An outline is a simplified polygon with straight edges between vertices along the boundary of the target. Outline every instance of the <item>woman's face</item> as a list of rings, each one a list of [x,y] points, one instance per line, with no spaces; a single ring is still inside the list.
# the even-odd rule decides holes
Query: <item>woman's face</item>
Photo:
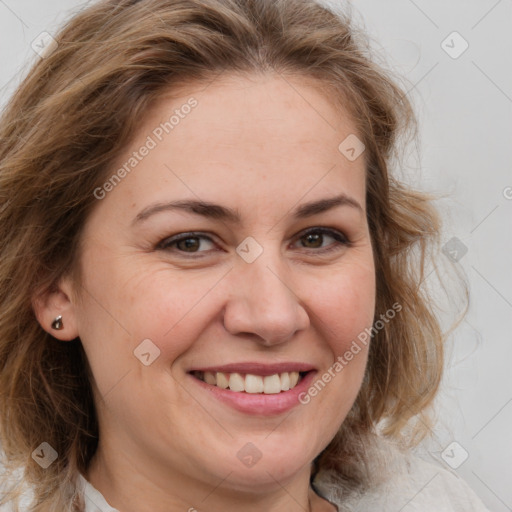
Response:
[[[92,369],[100,427],[100,452],[105,460],[124,459],[140,472],[161,482],[173,473],[184,482],[199,481],[236,489],[263,489],[283,485],[310,469],[310,463],[334,436],[352,405],[362,382],[368,349],[364,344],[349,362],[344,356],[360,333],[372,324],[375,302],[374,261],[366,216],[364,154],[358,158],[346,145],[354,141],[355,128],[347,116],[339,113],[317,89],[303,80],[273,75],[222,77],[206,87],[197,85],[161,100],[142,122],[137,136],[110,171],[117,176],[98,193],[99,200],[84,229],[82,254],[83,286],[78,289],[83,301],[63,317],[76,327]],[[345,362],[341,371],[335,363],[340,356]],[[338,146],[352,133],[341,152]]]

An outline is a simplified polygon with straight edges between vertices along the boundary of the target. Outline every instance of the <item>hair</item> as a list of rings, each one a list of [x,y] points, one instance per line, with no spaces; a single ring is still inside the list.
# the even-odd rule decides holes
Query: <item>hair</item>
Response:
[[[367,41],[354,25],[351,16],[311,0],[106,0],[93,4],[72,17],[55,37],[57,47],[35,63],[4,109],[0,122],[0,433],[6,466],[4,481],[17,475],[33,490],[32,510],[84,510],[73,484],[79,471],[84,473],[97,447],[99,432],[90,381],[90,371],[80,339],[61,344],[39,325],[31,303],[35,293],[53,290],[61,276],[70,275],[80,282],[81,233],[90,213],[98,202],[93,192],[105,182],[117,157],[131,140],[149,108],[173,87],[211,81],[221,74],[271,73],[313,80],[329,99],[349,113],[365,146],[367,216],[375,259],[376,285],[375,321],[398,302],[402,310],[372,336],[364,378],[356,401],[335,437],[315,460],[314,470],[335,470],[351,489],[369,486],[370,446],[377,435],[412,447],[427,435],[432,425],[431,408],[442,377],[444,336],[425,286],[425,266],[438,242],[440,226],[431,196],[410,188],[389,173],[401,140],[415,132],[415,120],[410,101],[388,72],[373,60]],[[58,452],[58,458],[46,470],[35,464],[30,455],[44,440]],[[17,485],[3,499],[15,501]]]

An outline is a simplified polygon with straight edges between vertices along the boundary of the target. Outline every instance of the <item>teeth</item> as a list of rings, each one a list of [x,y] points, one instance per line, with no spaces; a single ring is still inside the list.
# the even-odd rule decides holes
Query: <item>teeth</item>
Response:
[[[216,376],[212,373],[210,372],[206,372],[204,375],[204,379],[207,384],[213,385],[217,385],[217,380]]]
[[[245,375],[237,373],[226,374],[221,372],[205,372],[197,375],[208,384],[222,388],[237,392],[244,392],[254,394],[275,394],[292,389],[296,386],[300,378],[299,372],[285,372],[268,376],[261,376],[250,374]]]
[[[262,377],[254,375],[247,374],[245,378],[245,391],[248,393],[264,393],[264,382]]]
[[[299,378],[299,372],[290,372],[290,389],[295,387],[297,385]]]
[[[216,376],[216,382],[214,385],[221,388],[226,389],[229,387],[229,382],[225,374],[219,372],[215,374],[217,375],[210,374],[215,378]],[[207,373],[209,372],[204,372]]]
[[[262,391],[266,394],[276,394],[281,392],[281,382],[279,374],[269,376],[265,376],[263,379],[264,390]]]
[[[229,378],[229,387],[231,390],[240,392],[245,390],[245,385],[243,376],[237,373],[232,373]]]
[[[290,389],[290,374],[286,372],[287,373],[282,373],[280,376],[281,384],[281,388],[284,392],[285,391]]]

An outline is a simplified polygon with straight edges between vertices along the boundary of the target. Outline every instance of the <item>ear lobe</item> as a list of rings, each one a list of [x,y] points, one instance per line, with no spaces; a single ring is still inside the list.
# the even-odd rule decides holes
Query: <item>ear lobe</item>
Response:
[[[57,339],[64,341],[70,341],[78,337],[75,305],[71,299],[70,286],[66,279],[62,279],[55,289],[38,292],[32,298],[32,308],[39,323],[43,329]],[[52,324],[58,316],[62,316],[62,329],[53,329]]]

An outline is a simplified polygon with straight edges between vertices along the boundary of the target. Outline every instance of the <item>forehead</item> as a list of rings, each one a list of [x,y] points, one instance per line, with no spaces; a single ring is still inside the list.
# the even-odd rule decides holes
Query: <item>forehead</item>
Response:
[[[337,191],[354,195],[364,205],[364,155],[352,162],[339,149],[340,143],[355,133],[354,124],[347,113],[330,101],[319,83],[304,79],[265,74],[248,76],[223,76],[208,83],[194,83],[168,92],[155,103],[142,121],[133,141],[112,168],[112,172],[126,165],[130,158],[137,159],[133,168],[109,197],[129,201],[134,209],[151,200],[168,200],[185,195],[211,200],[244,194],[248,201],[265,192],[281,195],[284,204],[295,203],[306,194],[312,199]],[[144,158],[132,156],[134,152],[146,147]]]
[[[336,147],[340,134],[356,133],[355,125],[346,108],[340,107],[341,98],[325,83],[311,77],[270,73],[247,74],[223,74],[206,83],[189,83],[160,96],[141,125],[141,131],[146,132],[160,123],[165,123],[173,113],[179,114],[180,106],[187,110],[185,103],[192,97],[197,98],[198,108],[194,108],[193,115],[180,115],[181,120],[188,118],[179,130],[172,129],[175,141],[187,138],[186,124],[199,136],[213,138],[227,137],[234,142],[243,140],[246,135],[255,143],[263,141],[270,143],[272,135],[287,135],[279,140],[284,150],[288,142],[313,144],[323,140],[326,145],[334,141]]]

